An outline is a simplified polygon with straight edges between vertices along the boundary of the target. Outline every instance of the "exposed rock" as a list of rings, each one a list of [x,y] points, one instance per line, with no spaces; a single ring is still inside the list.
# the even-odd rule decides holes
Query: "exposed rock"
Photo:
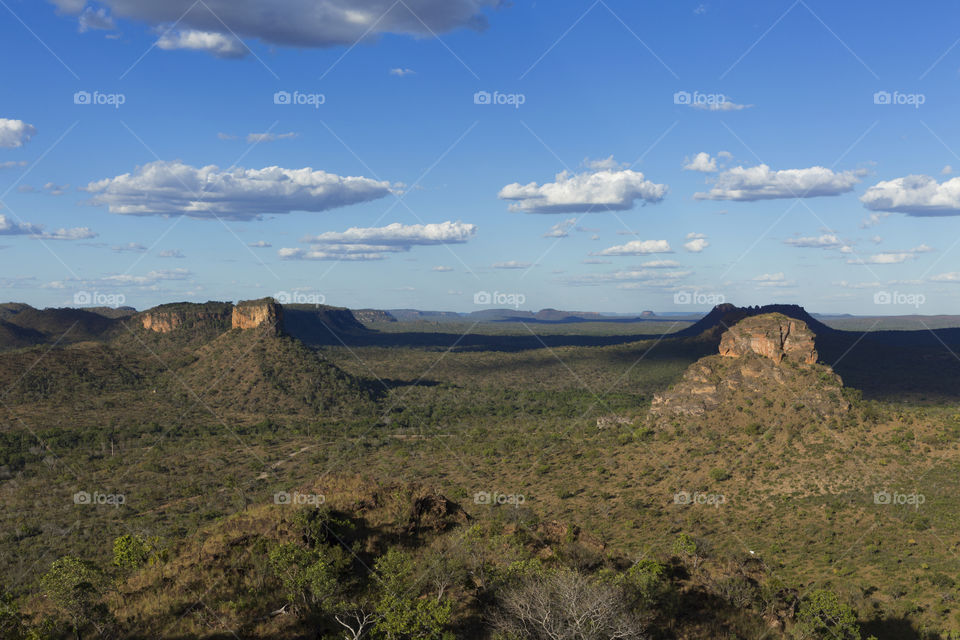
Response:
[[[720,355],[728,357],[740,357],[750,353],[755,353],[768,358],[779,364],[785,358],[806,364],[815,364],[817,359],[813,333],[804,322],[777,313],[745,318],[723,334],[719,349]]]
[[[650,413],[655,422],[667,417],[700,416],[714,412],[723,412],[727,421],[752,420],[751,414],[768,417],[766,410],[785,416],[788,408],[792,419],[808,417],[807,412],[822,418],[844,413],[850,408],[842,393],[842,380],[829,366],[818,364],[813,333],[804,322],[776,313],[745,318],[722,335],[719,354],[702,358],[688,367],[681,380],[668,391],[653,397]]]
[[[387,311],[372,309],[355,309],[351,310],[354,317],[360,322],[366,324],[366,323],[389,322],[397,322],[397,319]]]
[[[233,308],[231,325],[233,329],[240,329],[244,330],[262,328],[268,331],[278,334],[282,333],[283,327],[283,311],[281,306],[270,298],[251,301],[241,301]]]
[[[627,425],[631,425],[634,423],[634,419],[618,415],[610,415],[606,416],[602,416],[597,419],[597,429],[603,429]]]

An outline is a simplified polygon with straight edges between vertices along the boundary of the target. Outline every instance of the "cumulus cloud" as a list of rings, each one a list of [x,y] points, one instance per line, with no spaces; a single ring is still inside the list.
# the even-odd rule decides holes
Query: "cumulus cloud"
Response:
[[[679,282],[691,275],[691,271],[674,270],[640,269],[622,270],[598,274],[590,274],[574,277],[568,280],[568,284],[575,286],[595,286],[609,284],[614,284],[617,288],[625,289],[659,288],[676,286]]]
[[[47,232],[46,231],[38,233],[34,237],[47,240],[82,240],[95,238],[99,235],[87,227],[78,227],[76,228],[62,228]]]
[[[129,242],[124,244],[113,246],[112,251],[121,253],[123,252],[142,253],[147,252],[147,247],[141,243]]]
[[[404,2],[389,0],[261,0],[257,2],[239,2],[235,0],[207,0],[199,4],[192,0],[99,0],[117,16],[140,21],[160,29],[176,23],[184,29],[171,37],[173,43],[184,42],[195,46],[187,46],[223,56],[223,50],[209,39],[210,35],[220,36],[227,42],[236,37],[261,39],[266,44],[299,48],[330,47],[372,41],[382,34],[400,34],[418,37],[429,37],[463,27],[481,30],[488,26],[483,9],[500,6],[502,0],[408,0]],[[49,0],[65,12],[76,14],[83,10],[86,3],[79,0]],[[180,33],[201,35],[190,35],[184,40]]]
[[[675,268],[681,266],[679,262],[672,260],[653,260],[644,262],[640,265],[642,268],[649,269]]]
[[[933,282],[960,283],[960,272],[947,272],[930,277],[929,280]]]
[[[570,218],[552,226],[550,230],[542,235],[547,238],[561,238],[568,237],[570,229],[576,224],[577,218]]]
[[[806,248],[821,248],[834,249],[843,247],[846,244],[838,238],[835,234],[828,233],[813,237],[814,236],[791,238],[784,241],[784,243],[792,246]]]
[[[724,171],[718,174],[713,188],[708,192],[695,193],[693,198],[701,200],[719,200],[752,201],[783,198],[833,196],[851,191],[864,175],[864,171],[853,171],[835,172],[828,168],[817,166],[803,169],[771,170],[768,165],[763,164],[747,168],[739,166]]]
[[[392,68],[389,72],[390,75],[401,77],[409,75],[415,74],[414,70],[407,68]]]
[[[439,272],[449,272],[453,271],[453,268],[448,266],[439,265],[434,267],[433,266],[432,271]]]
[[[512,260],[510,261],[496,262],[492,264],[492,268],[499,269],[527,269],[531,267],[532,263],[528,262],[524,262]]]
[[[248,243],[248,246],[252,248],[268,248],[272,247],[272,244],[266,241],[260,240],[252,243]]]
[[[683,246],[688,252],[697,253],[701,252],[710,245],[704,234],[691,233],[687,235],[687,241]]]
[[[716,159],[711,157],[709,153],[705,152],[700,152],[691,159],[687,158],[683,167],[684,170],[708,173],[716,172],[718,168]]]
[[[407,252],[414,246],[423,246],[466,243],[476,232],[476,225],[464,223],[447,221],[442,223],[407,225],[396,223],[377,228],[351,228],[344,232],[328,232],[317,235],[304,237],[301,241],[312,246],[308,248],[280,248],[279,257],[286,259],[330,260],[379,260],[384,258],[385,254]]]
[[[163,250],[159,252],[158,257],[163,258],[176,258],[178,259],[185,258],[185,256],[181,250],[177,249],[171,249],[169,250]]]
[[[93,194],[89,204],[107,206],[110,212],[125,215],[140,215],[185,216],[208,219],[216,217],[239,220],[252,220],[266,214],[276,214],[303,211],[317,212],[382,198],[391,192],[391,184],[363,177],[344,177],[309,168],[289,169],[274,166],[261,169],[237,168],[227,172],[213,165],[197,168],[178,162],[156,161],[137,168],[134,172],[90,183],[83,190]]]
[[[73,228],[69,229],[63,228],[45,232],[43,225],[28,223],[16,223],[0,213],[0,236],[7,235],[28,235],[36,239],[55,240],[77,240],[94,238],[98,235],[86,227]]]
[[[860,199],[868,210],[901,213],[911,216],[947,216],[960,215],[960,177],[949,179],[940,184],[934,177],[923,175],[911,175],[887,181],[882,181],[868,188]]]
[[[884,213],[870,213],[867,218],[863,219],[860,224],[860,228],[870,228],[879,224],[886,218],[893,214],[889,213]]]
[[[915,255],[911,252],[888,252],[872,254],[866,257],[857,257],[847,260],[848,264],[872,264],[876,265],[889,264],[899,264],[915,258]]]
[[[163,50],[192,50],[206,52],[221,58],[239,58],[245,56],[249,51],[244,43],[231,34],[220,33],[214,31],[188,30],[171,30],[164,32],[156,43],[157,47]]]
[[[0,118],[0,147],[5,148],[20,148],[35,135],[36,131],[35,127],[21,120]]]
[[[148,287],[157,284],[162,281],[179,281],[188,279],[192,275],[189,270],[182,268],[170,270],[157,270],[151,271],[144,275],[117,274],[100,278],[97,282],[119,287],[128,286]]]
[[[41,232],[42,228],[38,225],[27,223],[19,223],[11,221],[4,215],[0,213],[0,235],[19,235],[36,234]]]
[[[591,255],[604,256],[631,256],[644,255],[656,253],[673,253],[667,240],[634,240],[622,245],[616,245],[595,253],[591,253]]]
[[[523,185],[515,183],[503,187],[498,194],[499,199],[515,201],[508,207],[512,211],[531,213],[564,213],[612,210],[619,211],[631,209],[638,199],[643,203],[656,203],[663,199],[668,189],[667,185],[654,183],[646,179],[643,173],[628,170],[601,169],[596,171],[573,174],[566,171],[557,174],[554,182],[541,185],[534,182]]]
[[[723,112],[730,111],[738,111],[751,108],[755,105],[749,104],[742,104],[736,103],[730,100],[725,99],[721,101],[705,102],[694,102],[690,104],[691,107],[696,109],[710,111],[719,111]]]
[[[27,162],[25,161],[4,161],[0,163],[0,170],[18,167],[26,166]]]

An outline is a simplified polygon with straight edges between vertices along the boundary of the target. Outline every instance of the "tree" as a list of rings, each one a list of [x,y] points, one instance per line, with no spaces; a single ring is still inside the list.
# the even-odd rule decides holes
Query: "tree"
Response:
[[[575,570],[565,569],[529,574],[512,586],[506,588],[499,598],[499,606],[491,616],[490,622],[495,629],[507,637],[528,638],[532,640],[637,640],[645,637],[645,622],[631,611],[630,600],[623,590],[612,584],[596,581]]]
[[[315,549],[309,549],[294,543],[284,543],[276,546],[269,553],[270,566],[283,585],[286,596],[295,608],[306,610],[322,609],[337,592],[338,580],[342,571],[350,562],[340,547],[319,547]]]
[[[860,640],[861,636],[855,613],[849,605],[842,604],[836,594],[826,589],[819,589],[811,593],[801,602],[793,631],[793,635],[798,638],[841,640]]]
[[[25,616],[22,614],[14,596],[5,590],[0,589],[0,636],[6,640],[22,640],[26,638],[27,631],[24,621]]]
[[[81,640],[82,629],[91,623],[101,631],[108,617],[107,609],[98,602],[105,583],[103,574],[93,564],[71,556],[66,556],[53,562],[49,571],[41,578],[40,586],[46,596],[70,621],[76,639]]]
[[[375,568],[380,584],[380,592],[375,611],[378,617],[374,628],[388,640],[439,640],[444,637],[443,628],[450,621],[452,604],[448,599],[419,598],[421,590],[415,575],[413,561],[410,555],[396,549],[392,549],[377,560]]]
[[[115,539],[113,545],[113,565],[120,569],[125,573],[130,573],[137,570],[147,562],[150,556],[151,549],[147,542],[139,535],[126,534]]]

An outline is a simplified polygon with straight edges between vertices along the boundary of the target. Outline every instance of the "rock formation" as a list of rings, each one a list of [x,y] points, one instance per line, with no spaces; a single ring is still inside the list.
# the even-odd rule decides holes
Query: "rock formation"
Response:
[[[727,357],[740,357],[750,353],[755,353],[768,358],[779,364],[785,358],[805,364],[814,364],[817,360],[813,333],[804,322],[777,313],[745,318],[723,334],[720,345],[720,355]]]
[[[272,299],[262,299],[250,301],[242,301],[233,307],[231,328],[245,330],[262,328],[279,335],[283,329],[283,311],[281,306]]]
[[[158,333],[168,333],[182,328],[199,329],[207,329],[220,333],[229,327],[232,304],[220,302],[209,302],[207,303],[174,303],[162,305],[140,313],[137,317],[143,328]]]
[[[822,418],[835,416],[849,410],[849,404],[843,397],[841,379],[829,366],[818,364],[813,333],[804,321],[773,313],[747,317],[728,329],[722,336],[718,355],[707,356],[690,365],[679,382],[666,392],[653,397],[650,413],[655,423],[680,417],[713,415],[726,422],[768,419],[789,414],[791,419]]]

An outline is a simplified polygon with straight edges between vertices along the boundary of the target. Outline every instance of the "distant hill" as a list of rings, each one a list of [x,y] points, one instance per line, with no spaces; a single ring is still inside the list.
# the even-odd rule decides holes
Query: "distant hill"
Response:
[[[783,315],[804,322],[818,336],[836,331],[809,314],[804,308],[798,305],[775,304],[759,306],[738,307],[732,304],[726,303],[716,306],[704,317],[692,325],[676,333],[676,337],[696,337],[704,335],[713,339],[719,339],[721,334],[744,318],[771,313],[779,313]]]

